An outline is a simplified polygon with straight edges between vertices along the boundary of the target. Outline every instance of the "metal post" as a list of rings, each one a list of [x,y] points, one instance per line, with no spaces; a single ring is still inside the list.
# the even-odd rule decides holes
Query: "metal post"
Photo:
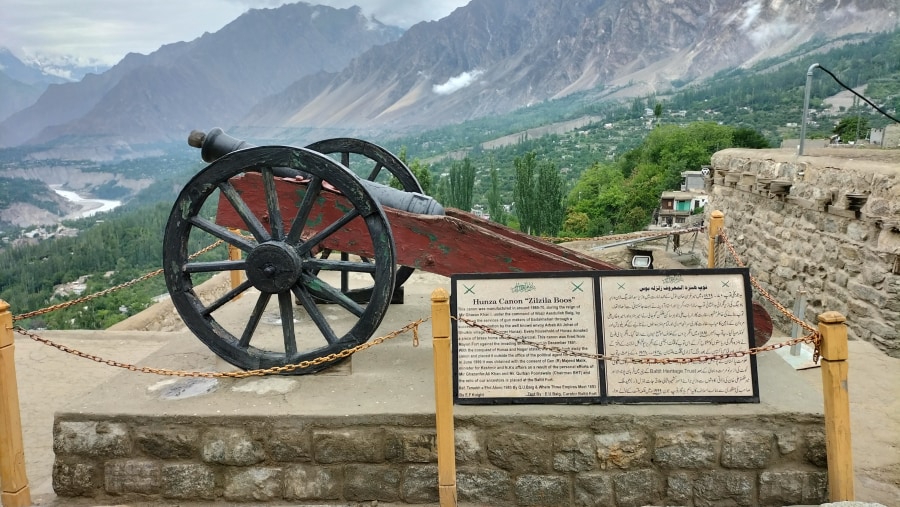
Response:
[[[854,497],[853,469],[851,447],[850,414],[848,387],[848,348],[846,318],[838,312],[824,312],[818,316],[820,334],[822,338],[821,351],[825,421],[828,486],[831,502],[852,501]]]
[[[719,234],[724,225],[724,214],[719,210],[715,210],[711,212],[710,225],[708,231],[709,242],[708,255],[708,268],[712,269],[716,267],[716,248]]]
[[[0,504],[4,507],[27,507],[32,505],[25,466],[24,450],[14,357],[14,341],[12,329],[12,317],[9,304],[0,299],[0,485],[2,489],[0,496]]]
[[[432,333],[433,337],[436,416],[436,431],[438,457],[439,498],[441,507],[457,507],[455,448],[451,364],[450,317],[449,295],[445,289],[437,288],[432,293]]]
[[[795,302],[793,313],[798,318],[803,319],[805,315],[807,301],[806,300],[807,291],[803,290],[798,290],[798,298]],[[792,322],[791,334],[791,338],[794,339],[798,338],[800,331],[800,325],[796,322]],[[801,343],[796,343],[790,347],[790,354],[794,356],[799,356],[801,349]]]
[[[799,144],[799,154],[801,157],[804,153],[804,146],[806,134],[806,128],[808,120],[808,113],[811,89],[812,75],[815,68],[820,67],[819,63],[813,63],[808,69],[805,90],[803,114]]]

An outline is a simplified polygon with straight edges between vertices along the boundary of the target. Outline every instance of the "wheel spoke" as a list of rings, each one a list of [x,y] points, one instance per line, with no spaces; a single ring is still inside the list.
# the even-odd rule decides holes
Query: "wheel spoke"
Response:
[[[309,292],[302,287],[295,286],[293,289],[294,294],[318,328],[327,342],[331,345],[339,340],[324,315],[319,311],[318,307],[312,298]]]
[[[369,175],[367,179],[370,181],[375,181],[382,168],[384,167],[382,163],[378,162],[373,169]]]
[[[252,312],[239,341],[239,347],[246,349],[248,347],[254,333],[262,317],[270,299],[271,295],[270,293],[261,293]]]
[[[326,238],[340,229],[345,225],[360,215],[359,211],[355,208],[349,211],[341,218],[323,229],[308,240],[298,247],[298,253],[304,255]]]
[[[201,314],[208,317],[211,314],[220,308],[225,304],[229,302],[242,293],[252,287],[252,284],[248,279],[228,292],[204,309]]]
[[[350,152],[341,152],[341,165],[349,169],[350,167]]]
[[[272,236],[276,240],[281,240],[284,236],[284,229],[282,217],[278,202],[277,194],[273,172],[271,167],[264,167],[262,172],[268,215],[268,219]]]
[[[220,190],[247,226],[249,231],[260,244],[271,239],[271,237],[263,225],[250,209],[228,180],[217,184]]]
[[[278,297],[280,310],[286,359],[289,359],[297,354],[297,347],[295,333],[294,323],[293,304],[291,298],[291,293],[288,291],[278,292]]]
[[[342,292],[319,278],[305,273],[302,278],[302,284],[310,293],[322,299],[336,303],[357,317],[361,316],[365,309]]]
[[[238,248],[243,251],[248,252],[257,246],[257,243],[251,241],[234,232],[207,219],[197,216],[193,216],[188,220],[192,225],[220,239],[229,244]]]
[[[215,272],[241,270],[246,270],[246,261],[242,259],[243,260],[228,260],[205,262],[192,262],[183,266],[183,271],[187,273]]]
[[[317,177],[313,177],[308,184],[303,198],[300,204],[296,215],[292,222],[291,227],[286,239],[286,243],[293,244],[298,243],[302,232],[306,225],[312,207],[322,188],[322,179]]]

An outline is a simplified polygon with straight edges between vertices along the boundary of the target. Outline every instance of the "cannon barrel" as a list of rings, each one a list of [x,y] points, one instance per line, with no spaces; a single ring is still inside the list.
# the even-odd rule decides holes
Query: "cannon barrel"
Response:
[[[382,206],[409,212],[427,215],[444,215],[444,210],[442,205],[432,198],[416,192],[408,192],[372,181],[361,179],[361,183]],[[255,145],[228,135],[221,128],[214,128],[207,133],[195,130],[188,135],[188,145],[201,149],[201,158],[206,162],[212,162],[234,151],[255,147]]]

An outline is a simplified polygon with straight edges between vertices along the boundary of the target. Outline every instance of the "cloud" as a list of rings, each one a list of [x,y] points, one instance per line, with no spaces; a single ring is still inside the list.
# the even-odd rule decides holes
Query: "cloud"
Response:
[[[768,47],[774,41],[782,41],[792,36],[796,33],[797,25],[789,22],[784,19],[777,19],[770,22],[762,24],[748,34],[753,44],[759,47]]]
[[[470,72],[467,71],[449,79],[443,84],[434,85],[432,89],[435,94],[442,95],[448,95],[468,86],[474,82],[479,76],[483,74],[483,71],[479,70],[474,70]]]
[[[148,54],[169,43],[194,40],[206,32],[215,32],[251,8],[273,8],[291,2],[283,0],[160,0],[140,2],[116,0],[0,0],[0,47],[6,47],[19,57],[38,55],[51,59],[63,56],[85,62],[97,62],[109,65],[115,64],[129,52]],[[311,3],[343,8],[358,5],[366,16],[373,16],[383,23],[407,28],[413,24],[442,18],[469,0],[411,0],[399,2],[395,0],[306,0]]]
[[[753,23],[759,15],[762,9],[761,5],[758,3],[753,3],[748,5],[746,9],[746,14],[744,19],[739,29],[746,31]]]

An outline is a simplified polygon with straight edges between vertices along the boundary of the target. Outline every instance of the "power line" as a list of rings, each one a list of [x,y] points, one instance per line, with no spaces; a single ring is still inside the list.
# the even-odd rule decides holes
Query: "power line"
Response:
[[[818,68],[832,77],[839,85],[852,93],[867,103],[883,115],[897,123],[900,123],[900,120],[899,120],[880,108],[868,99],[843,83],[837,76],[827,69],[819,65]]]

